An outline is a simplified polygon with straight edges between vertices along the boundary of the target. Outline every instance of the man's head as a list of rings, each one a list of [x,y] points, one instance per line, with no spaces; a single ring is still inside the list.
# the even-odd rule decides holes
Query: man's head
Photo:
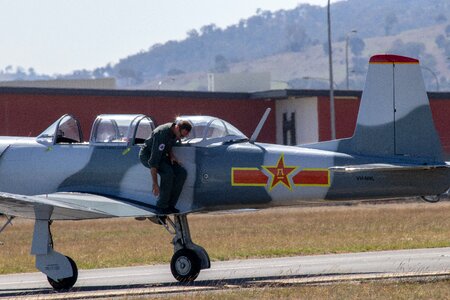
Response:
[[[186,120],[179,120],[176,125],[178,129],[178,133],[180,133],[176,135],[180,138],[183,138],[189,135],[190,132],[192,128],[192,126],[190,122]]]

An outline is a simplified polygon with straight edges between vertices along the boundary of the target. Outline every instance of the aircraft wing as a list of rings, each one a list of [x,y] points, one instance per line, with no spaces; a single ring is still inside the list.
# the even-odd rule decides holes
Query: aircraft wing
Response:
[[[30,196],[6,193],[0,193],[0,213],[12,216],[17,216],[27,218],[35,218],[35,208],[44,206],[52,209],[51,219],[56,220],[73,220],[102,218],[119,217],[134,217],[143,216],[148,217],[155,216],[153,210],[149,207],[138,206],[131,203],[127,203],[121,200],[96,195],[81,193],[60,193]]]
[[[446,164],[438,165],[405,165],[383,164],[364,164],[360,165],[353,165],[341,166],[329,167],[330,171],[351,173],[356,172],[366,172],[370,171],[377,172],[381,172],[404,171],[420,171],[440,169],[450,168],[450,165]]]

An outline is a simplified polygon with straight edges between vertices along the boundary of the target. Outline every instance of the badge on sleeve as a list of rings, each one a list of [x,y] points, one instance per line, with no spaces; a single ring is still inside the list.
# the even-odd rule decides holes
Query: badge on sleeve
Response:
[[[159,146],[159,150],[162,151],[165,149],[165,144],[160,144]]]

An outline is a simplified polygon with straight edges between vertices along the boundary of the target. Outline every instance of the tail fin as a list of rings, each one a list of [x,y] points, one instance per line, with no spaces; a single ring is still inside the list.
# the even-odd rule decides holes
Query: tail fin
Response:
[[[394,55],[376,55],[371,57],[364,90],[362,95],[355,132],[352,138],[332,142],[328,144],[324,143],[323,147],[317,145],[312,148],[332,149],[342,152],[378,156],[402,156],[433,161],[443,161],[443,153],[439,138],[435,129],[429,104],[418,60],[406,57]]]
[[[352,138],[352,145],[356,152],[374,155],[385,155],[408,156],[438,161],[443,161],[442,149],[438,135],[435,129],[421,71],[418,60],[406,57],[391,55],[375,55],[370,60],[366,82],[361,101],[355,132]]]

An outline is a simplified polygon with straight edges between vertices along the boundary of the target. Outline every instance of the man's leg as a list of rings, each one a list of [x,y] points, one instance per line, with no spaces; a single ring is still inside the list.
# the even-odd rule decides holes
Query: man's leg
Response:
[[[187,177],[187,172],[184,167],[180,166],[179,164],[175,163],[172,167],[172,168],[174,175],[172,190],[169,203],[171,207],[175,207],[182,190],[185,181]]]
[[[160,194],[157,203],[158,208],[165,209],[169,208],[170,204],[170,200],[171,194],[173,187],[174,178],[174,174],[171,164],[164,161],[161,161],[158,169],[158,173],[161,177],[160,188]]]

